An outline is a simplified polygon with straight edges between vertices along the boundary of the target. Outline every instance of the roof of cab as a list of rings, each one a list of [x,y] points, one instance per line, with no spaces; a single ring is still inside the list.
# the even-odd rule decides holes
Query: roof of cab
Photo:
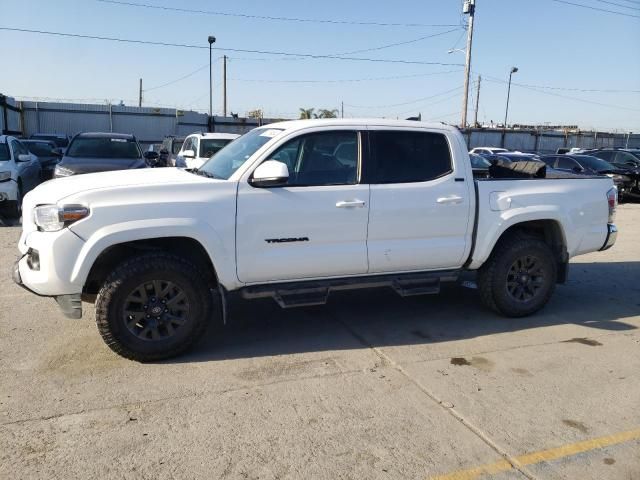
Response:
[[[268,124],[261,128],[273,128],[289,130],[294,130],[324,126],[342,126],[367,127],[365,126],[420,128],[457,131],[457,128],[443,123],[425,122],[409,120],[399,120],[375,118],[370,118],[356,119],[311,119],[286,121]]]

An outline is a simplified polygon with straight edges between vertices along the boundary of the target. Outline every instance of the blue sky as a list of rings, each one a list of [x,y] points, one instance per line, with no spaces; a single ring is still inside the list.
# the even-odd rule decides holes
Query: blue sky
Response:
[[[1,0],[0,26],[207,46],[207,35],[217,36],[215,47],[325,54],[334,54],[410,41],[449,30],[454,32],[390,48],[348,55],[354,57],[464,64],[463,53],[447,54],[448,49],[465,47],[465,35],[461,27],[461,0],[397,0],[390,2],[355,0],[305,2],[288,0],[227,2],[215,1],[129,0],[150,5],[257,15],[393,23],[447,24],[451,27],[380,26],[278,21],[179,12],[105,3],[94,0]],[[473,53],[473,80],[482,75],[479,121],[503,121],[509,67],[518,66],[513,83],[569,89],[612,90],[616,92],[588,92],[512,87],[509,123],[577,124],[582,127],[640,132],[640,19],[580,8],[551,0],[478,0]],[[229,110],[241,113],[260,107],[269,117],[296,117],[299,107],[338,108],[344,101],[346,117],[384,116],[401,118],[422,113],[423,119],[459,123],[462,99],[463,67],[321,59],[286,58],[272,55],[214,51],[214,113],[222,112],[220,55],[228,53]],[[91,100],[95,103],[124,100],[126,104],[136,104],[140,76],[145,86],[144,104],[208,111],[208,68],[163,88],[156,88],[208,64],[208,50],[143,45],[0,31],[4,67],[0,80],[0,91],[8,96]],[[611,0],[620,7],[598,0],[572,0],[581,4],[640,16],[640,0]]]

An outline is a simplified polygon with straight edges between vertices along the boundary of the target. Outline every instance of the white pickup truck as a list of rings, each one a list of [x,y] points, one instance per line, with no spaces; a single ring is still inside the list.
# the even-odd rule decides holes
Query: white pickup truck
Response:
[[[14,268],[14,281],[36,294],[55,297],[67,316],[78,319],[82,314],[82,300],[94,301],[98,328],[108,346],[122,356],[144,362],[174,356],[190,347],[214,318],[226,322],[228,300],[236,294],[244,298],[272,297],[283,307],[325,303],[330,291],[387,285],[403,296],[438,292],[441,281],[455,281],[463,270],[477,271],[479,293],[486,306],[506,316],[525,316],[545,306],[557,284],[565,281],[570,257],[611,247],[615,241],[616,191],[609,177],[537,179],[475,180],[463,138],[457,129],[440,124],[379,120],[307,120],[278,123],[258,128],[237,139],[197,170],[166,168],[91,174],[48,181],[24,197],[23,232],[18,246],[22,255]]]

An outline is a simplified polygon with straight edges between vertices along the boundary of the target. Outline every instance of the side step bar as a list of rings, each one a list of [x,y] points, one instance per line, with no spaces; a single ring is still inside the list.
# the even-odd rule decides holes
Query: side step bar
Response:
[[[265,298],[271,297],[283,308],[326,304],[331,291],[349,290],[366,288],[387,287],[393,288],[398,294],[404,297],[416,295],[435,294],[439,293],[441,282],[457,282],[460,270],[448,270],[446,271],[437,271],[387,275],[378,275],[319,280],[301,281],[243,287],[240,291],[241,296],[246,299]]]

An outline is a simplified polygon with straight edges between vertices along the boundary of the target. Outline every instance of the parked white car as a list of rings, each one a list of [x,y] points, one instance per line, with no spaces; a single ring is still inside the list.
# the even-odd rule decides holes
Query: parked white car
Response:
[[[236,134],[222,133],[198,133],[187,136],[175,160],[175,166],[192,169],[199,168],[212,156],[232,141],[240,136]]]
[[[78,175],[45,183],[25,197],[23,231],[18,245],[22,256],[13,268],[14,281],[39,295],[55,297],[65,314],[76,319],[82,315],[82,299],[95,302],[97,326],[107,346],[126,358],[147,361],[174,356],[190,347],[201,335],[207,323],[227,318],[229,299],[237,296],[245,298],[271,297],[283,307],[323,304],[333,290],[388,286],[403,296],[437,293],[442,282],[455,281],[463,271],[477,271],[479,295],[488,307],[506,316],[518,317],[535,313],[549,301],[556,284],[566,281],[570,257],[612,247],[618,233],[613,223],[617,194],[609,177],[582,177],[526,180],[494,179],[475,180],[463,137],[455,127],[410,121],[336,119],[282,122],[254,129],[229,145],[197,171],[169,168]]]
[[[469,151],[469,153],[484,155],[493,155],[501,153],[509,152],[509,150],[504,148],[490,147],[476,147]]]
[[[22,210],[22,201],[24,194],[36,187],[40,183],[42,167],[37,157],[29,152],[26,146],[17,139],[10,136],[0,135],[0,210],[10,218],[19,218]]]

